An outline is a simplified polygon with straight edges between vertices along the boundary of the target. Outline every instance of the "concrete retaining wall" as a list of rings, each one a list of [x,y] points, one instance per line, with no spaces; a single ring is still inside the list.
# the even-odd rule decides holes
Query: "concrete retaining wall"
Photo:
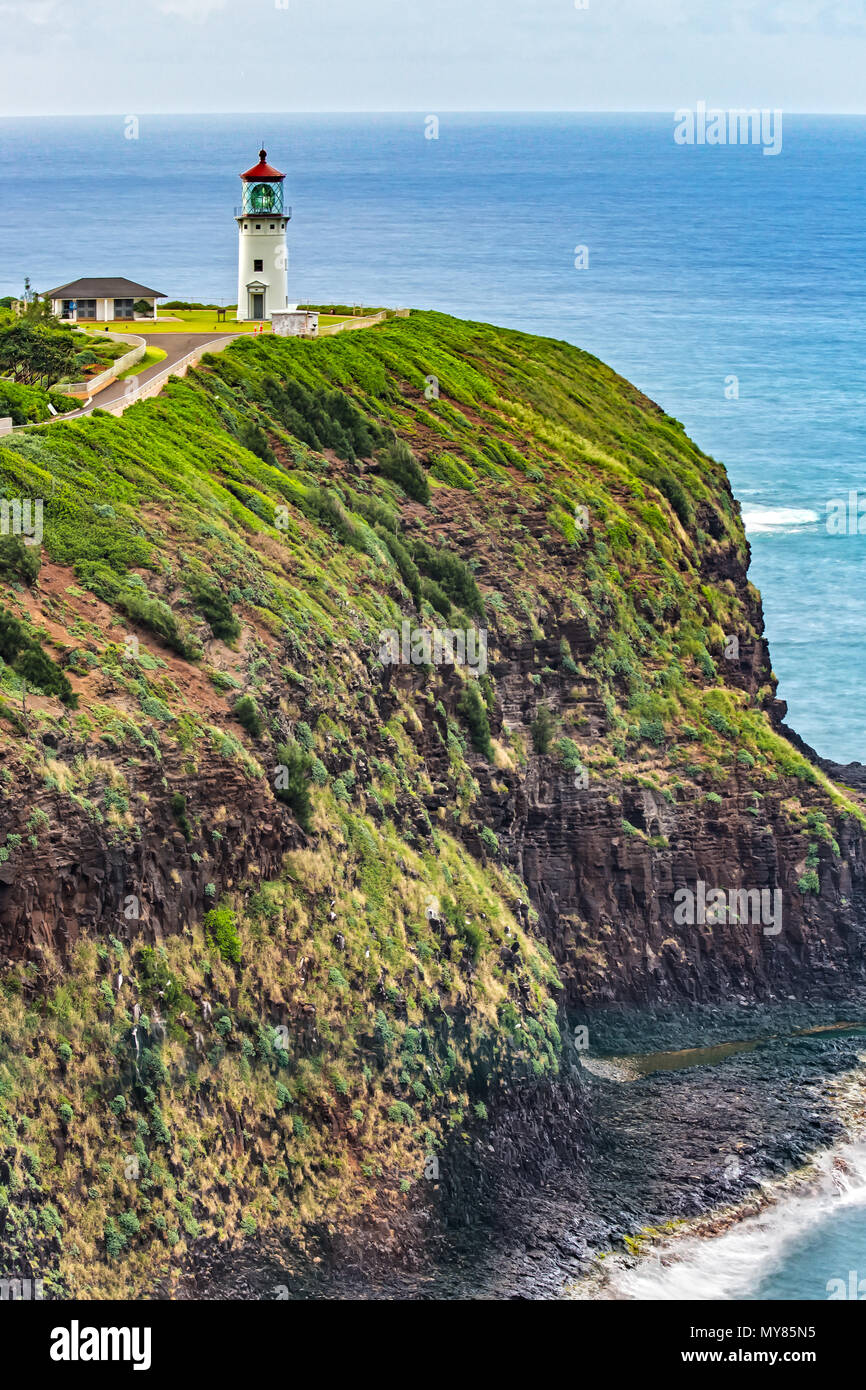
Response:
[[[64,394],[75,395],[90,395],[107,385],[126,370],[140,361],[145,354],[147,346],[144,339],[136,336],[120,334],[106,330],[89,336],[104,336],[116,342],[131,344],[130,351],[116,360],[103,372],[85,382],[66,385],[59,384],[55,389],[62,390]]]
[[[143,384],[138,384],[135,377],[127,379],[126,385],[127,389],[123,397],[102,407],[107,413],[119,416],[131,405],[159,394],[171,376],[185,376],[189,368],[197,364],[206,353],[223,351],[238,335],[233,335],[226,338],[204,343],[176,362],[158,373]]]
[[[338,324],[319,326],[318,336],[334,335],[344,331],[349,331],[375,325],[386,320],[389,316],[389,311],[381,310],[377,314],[363,317],[350,318]],[[408,308],[398,308],[393,313],[398,317],[408,317],[410,312]]]

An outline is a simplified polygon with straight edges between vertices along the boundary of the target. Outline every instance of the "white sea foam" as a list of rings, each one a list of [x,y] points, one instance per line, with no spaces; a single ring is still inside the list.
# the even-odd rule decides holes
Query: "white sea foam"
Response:
[[[812,509],[802,508],[780,507],[776,508],[756,506],[747,504],[742,507],[743,523],[748,534],[798,530],[806,526],[819,522],[819,513]]]
[[[809,1230],[844,1207],[866,1205],[866,1143],[845,1144],[828,1151],[818,1160],[815,1179],[794,1194],[787,1195],[758,1215],[740,1221],[717,1236],[673,1238],[639,1260],[633,1269],[613,1261],[607,1268],[607,1296],[635,1300],[733,1300],[747,1296],[764,1278],[784,1263],[793,1245]]]

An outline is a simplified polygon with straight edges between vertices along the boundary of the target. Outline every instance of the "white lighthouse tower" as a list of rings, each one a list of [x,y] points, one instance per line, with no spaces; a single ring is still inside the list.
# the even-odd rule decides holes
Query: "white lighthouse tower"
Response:
[[[267,163],[266,151],[261,149],[258,163],[240,175],[242,182],[242,204],[235,211],[239,235],[237,320],[267,320],[275,311],[287,309],[287,276],[288,256],[285,234],[292,210],[284,205],[284,174]]]

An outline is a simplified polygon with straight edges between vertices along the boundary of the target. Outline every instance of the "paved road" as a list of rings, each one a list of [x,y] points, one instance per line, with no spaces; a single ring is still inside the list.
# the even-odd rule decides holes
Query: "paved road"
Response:
[[[80,418],[98,408],[106,408],[119,400],[127,399],[131,404],[137,399],[138,389],[174,365],[198,347],[241,335],[223,332],[208,334],[174,333],[136,334],[150,346],[160,347],[166,353],[166,357],[133,377],[113,383],[95,395],[90,402],[79,409],[54,418],[60,420],[70,420]],[[42,424],[53,423],[44,420]],[[134,384],[136,391],[131,390]]]
[[[166,357],[133,377],[113,383],[93,397],[91,404],[75,414],[85,414],[96,408],[105,408],[109,405],[132,394],[130,382],[140,387],[175,364],[187,355],[204,344],[221,340],[229,336],[241,336],[224,332],[211,334],[171,333],[139,333],[148,346],[158,347],[166,352]]]

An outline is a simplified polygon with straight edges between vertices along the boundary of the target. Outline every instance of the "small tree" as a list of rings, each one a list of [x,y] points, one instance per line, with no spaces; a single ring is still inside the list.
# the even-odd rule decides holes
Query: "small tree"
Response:
[[[555,726],[555,719],[551,712],[545,705],[539,707],[535,720],[530,727],[532,736],[534,751],[539,754],[548,754],[552,737]]]
[[[69,704],[76,701],[69,680],[60,669],[37,646],[33,645],[25,648],[15,660],[13,668],[22,680],[22,710],[26,710],[26,696],[30,688],[47,695],[58,695],[64,703]]]
[[[309,788],[312,768],[312,759],[295,744],[278,746],[277,753],[279,760],[275,782],[275,796],[290,806],[300,827],[308,833],[312,828],[312,805]]]
[[[40,325],[35,325],[24,318],[0,333],[0,375],[8,376],[14,381],[29,385],[38,385],[46,390],[74,368],[75,351],[70,334],[51,331]]]
[[[430,487],[425,473],[410,449],[403,440],[396,438],[381,451],[378,460],[380,472],[386,477],[396,482],[410,498],[426,504],[430,498]]]
[[[487,711],[476,682],[471,679],[465,687],[457,705],[458,712],[464,719],[469,729],[473,747],[486,756],[488,760],[492,760],[493,754]]]
[[[22,685],[22,711],[26,712],[26,697],[31,689],[49,695],[57,695],[65,705],[73,709],[77,704],[77,698],[67,677],[57,664],[50,659],[20,621],[5,609],[0,609],[0,657],[20,678]]]

